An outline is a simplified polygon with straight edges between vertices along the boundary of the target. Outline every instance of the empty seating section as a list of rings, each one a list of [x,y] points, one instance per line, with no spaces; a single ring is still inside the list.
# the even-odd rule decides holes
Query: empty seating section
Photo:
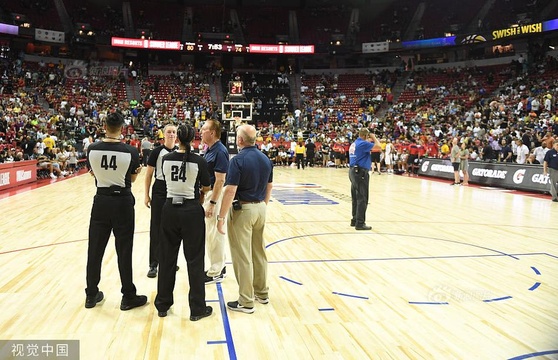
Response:
[[[361,9],[359,19],[360,27],[359,42],[382,41],[396,41],[401,38],[412,17],[417,8],[418,2],[409,0],[405,1],[383,2],[376,5],[365,6]]]
[[[131,6],[134,24],[135,29],[149,29],[153,35],[153,38],[158,39],[182,41],[182,33],[185,10],[185,8],[181,3],[165,2],[163,7],[161,2],[150,0],[131,1]]]
[[[55,6],[54,5],[53,1],[43,0],[13,0],[9,1],[3,1],[2,8],[8,13],[25,15],[30,22],[32,27],[59,31],[63,31],[63,28]]]
[[[301,43],[314,44],[329,44],[333,34],[344,34],[347,30],[351,12],[351,8],[341,4],[322,8],[311,8],[299,10],[297,14],[297,18]]]
[[[193,7],[193,30],[194,34],[201,32],[211,33],[232,32],[232,29],[230,25],[230,9],[217,5],[202,5]]]
[[[125,36],[125,29],[122,12],[122,7],[120,6],[101,5],[94,2],[85,2],[64,0],[64,4],[75,26],[79,23],[90,24],[94,31],[99,35],[106,35]]]
[[[289,21],[288,17],[289,9],[284,7],[243,7],[237,11],[244,34],[247,43],[255,43],[272,44],[276,43],[276,35],[287,35]]]
[[[424,38],[433,38],[442,37],[447,33],[454,33],[459,32],[463,33],[467,28],[469,24],[475,16],[480,10],[484,3],[483,1],[462,1],[450,2],[442,0],[428,1],[421,23],[423,30]]]

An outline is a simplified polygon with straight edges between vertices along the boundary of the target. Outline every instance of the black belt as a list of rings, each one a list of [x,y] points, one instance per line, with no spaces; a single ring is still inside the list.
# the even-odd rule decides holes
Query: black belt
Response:
[[[97,188],[97,190],[96,194],[99,195],[120,196],[125,196],[130,195],[132,194],[131,189],[132,188],[124,188],[116,186],[113,186],[109,187],[103,187]]]
[[[238,201],[242,204],[257,204],[263,202],[263,200],[261,201],[246,201],[240,200]]]

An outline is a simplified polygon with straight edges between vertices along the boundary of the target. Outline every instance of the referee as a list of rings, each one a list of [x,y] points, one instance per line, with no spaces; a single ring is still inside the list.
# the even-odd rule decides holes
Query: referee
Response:
[[[166,187],[162,171],[162,160],[163,156],[175,150],[175,146],[177,129],[175,125],[169,124],[164,127],[164,142],[162,146],[158,146],[152,150],[147,161],[147,166],[144,186],[145,188],[145,195],[144,204],[151,209],[150,230],[149,259],[149,270],[146,277],[153,278],[157,276],[158,258],[158,251],[160,240],[160,225],[162,208],[166,200]],[[150,189],[153,177],[155,178],[150,196]]]
[[[552,202],[558,202],[558,140],[555,140],[553,144],[553,148],[546,153],[543,164],[543,171],[544,175],[549,174],[550,189],[550,193],[552,197]]]
[[[132,252],[135,221],[135,199],[131,191],[131,183],[134,182],[141,169],[138,150],[130,145],[121,142],[120,137],[124,119],[118,111],[107,116],[105,123],[106,134],[103,140],[89,145],[87,152],[87,165],[95,179],[97,190],[93,203],[91,214],[89,230],[88,253],[86,280],[87,282],[85,308],[94,308],[98,302],[103,300],[104,295],[98,288],[101,276],[101,268],[102,260],[111,232],[114,233],[119,272],[122,286],[121,291],[123,295],[120,307],[123,311],[132,309],[146,304],[147,296],[136,294],[136,289],[132,279]]]
[[[166,185],[167,198],[162,210],[159,251],[159,266],[158,291],[155,302],[159,317],[166,317],[168,310],[174,303],[173,293],[176,279],[176,267],[179,250],[182,242],[187,265],[189,284],[189,291],[190,321],[197,321],[212,314],[212,306],[206,306],[205,297],[204,267],[205,245],[205,213],[202,206],[204,194],[210,190],[210,179],[206,160],[198,155],[191,152],[191,143],[196,132],[190,125],[179,125],[177,132],[179,149],[164,156],[162,163],[162,170]]]

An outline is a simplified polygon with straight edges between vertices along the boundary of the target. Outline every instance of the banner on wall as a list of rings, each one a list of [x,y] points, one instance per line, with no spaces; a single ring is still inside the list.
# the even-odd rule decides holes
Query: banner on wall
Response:
[[[376,42],[362,43],[362,53],[381,53],[390,51],[389,46],[389,42],[385,41],[387,42]]]
[[[35,40],[48,42],[59,43],[64,43],[65,41],[65,33],[63,32],[36,28],[35,31]]]

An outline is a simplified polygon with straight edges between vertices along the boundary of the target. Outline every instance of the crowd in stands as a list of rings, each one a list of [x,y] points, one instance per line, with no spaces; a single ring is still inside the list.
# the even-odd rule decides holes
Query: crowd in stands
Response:
[[[263,110],[265,104],[282,113],[280,121],[258,122],[258,144],[278,166],[291,164],[296,160],[295,146],[314,149],[306,154],[305,166],[347,167],[347,152],[360,127],[366,126],[380,138],[383,157],[387,146],[393,146],[392,157],[395,171],[415,173],[421,157],[447,157],[452,138],[456,137],[469,149],[471,160],[540,163],[542,152],[551,148],[558,131],[558,123],[555,100],[558,95],[558,60],[549,56],[528,68],[517,62],[509,65],[480,68],[455,68],[413,71],[407,74],[386,71],[361,74],[342,74],[302,75],[301,107],[292,106],[288,76],[281,74],[232,74],[231,78],[243,80],[256,112]],[[141,149],[141,136],[155,143],[163,136],[161,130],[167,123],[190,121],[198,130],[207,118],[220,118],[218,107],[209,94],[210,73],[199,73],[187,68],[167,76],[144,76],[136,79],[141,89],[141,99],[130,101],[113,93],[124,80],[119,76],[69,78],[61,64],[27,63],[17,60],[1,64],[2,84],[0,102],[0,162],[35,159],[53,177],[75,172],[74,159],[80,159],[89,143],[102,137],[102,121],[108,112],[118,109],[124,113],[128,124],[123,130],[122,139]],[[394,83],[403,75],[408,79],[405,88],[397,100],[391,93]]]

